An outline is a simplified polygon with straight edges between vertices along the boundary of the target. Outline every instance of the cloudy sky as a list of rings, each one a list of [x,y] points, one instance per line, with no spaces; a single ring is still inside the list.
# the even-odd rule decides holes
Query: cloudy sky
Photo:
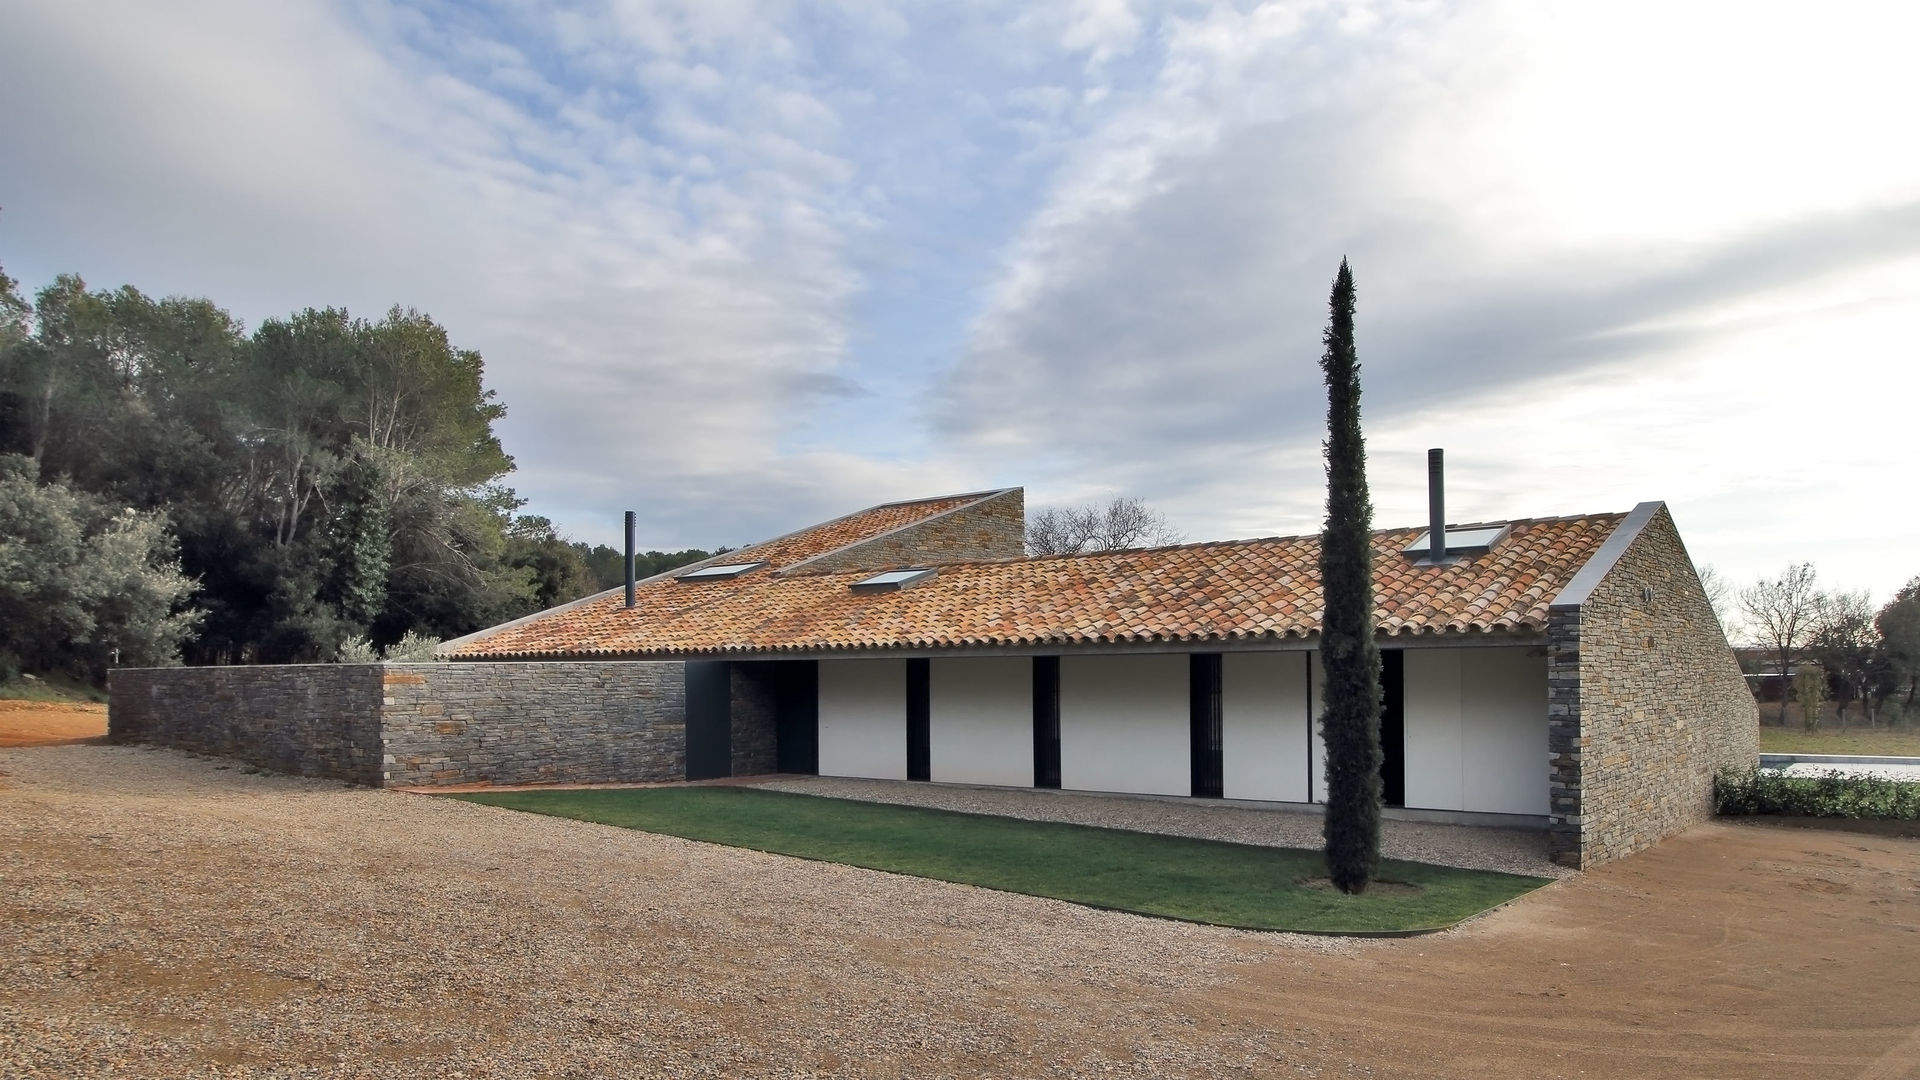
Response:
[[[0,262],[30,290],[70,270],[94,284],[211,297],[249,323],[313,304],[375,316],[396,302],[426,310],[486,359],[522,496],[576,537],[613,542],[621,509],[639,509],[648,546],[739,544],[882,500],[1023,483],[1032,506],[1132,494],[1163,510],[1191,540],[1315,531],[1322,505],[1320,345],[1329,282],[1343,255],[1355,266],[1372,483],[1382,527],[1423,519],[1425,448],[1445,446],[1454,521],[1617,510],[1668,500],[1695,557],[1740,582],[1810,559],[1826,583],[1887,593],[1920,571],[1915,405],[1920,402],[1920,141],[1914,138],[1916,7],[1898,3],[1475,2],[1229,3],[660,0],[442,2],[378,0],[0,0]]]

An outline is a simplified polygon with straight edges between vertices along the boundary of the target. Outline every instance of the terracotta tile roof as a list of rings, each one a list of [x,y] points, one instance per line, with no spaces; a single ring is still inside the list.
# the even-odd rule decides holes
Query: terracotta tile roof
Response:
[[[726,553],[713,561],[725,563],[767,561],[767,571],[774,571],[883,533],[989,497],[997,492],[979,492],[879,505],[794,533]]]
[[[634,611],[625,610],[619,592],[499,629],[461,644],[453,654],[465,659],[803,652],[897,648],[1277,640],[1317,634],[1322,608],[1317,569],[1318,536],[1208,543],[1083,555],[949,565],[925,582],[897,592],[853,593],[849,586],[871,572],[781,576],[758,572],[725,582],[693,584],[667,579],[643,584]],[[1605,515],[1517,521],[1492,551],[1438,567],[1419,564],[1401,553],[1424,529],[1402,529],[1375,533],[1376,623],[1389,635],[1544,630],[1548,605],[1626,515]]]

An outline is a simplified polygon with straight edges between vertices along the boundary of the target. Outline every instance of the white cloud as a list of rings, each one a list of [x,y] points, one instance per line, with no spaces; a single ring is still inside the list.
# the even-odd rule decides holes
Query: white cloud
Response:
[[[1832,550],[1883,591],[1903,578],[1894,544],[1870,558],[1849,541],[1751,528],[1757,489],[1778,492],[1782,513],[1816,517],[1826,495],[1863,504],[1894,480],[1900,453],[1883,440],[1795,438],[1796,458],[1824,479],[1803,483],[1767,460],[1782,381],[1822,383],[1799,400],[1830,416],[1849,398],[1867,418],[1920,299],[1920,276],[1904,258],[1920,251],[1920,150],[1889,138],[1920,80],[1895,58],[1905,14],[1854,6],[1816,23],[1783,8],[1743,8],[1737,20],[1664,5],[1269,4],[1166,21],[1165,53],[1151,86],[1079,140],[995,277],[969,347],[939,398],[942,429],[987,458],[1027,465],[1040,501],[1120,490],[1160,503],[1196,536],[1311,531],[1319,522],[1322,395],[1317,367],[1327,285],[1342,254],[1353,257],[1360,284],[1360,334],[1382,520],[1418,520],[1424,447],[1449,445],[1480,517],[1626,508],[1642,498],[1671,498],[1721,569],[1748,578],[1794,543],[1806,559]],[[1850,347],[1808,364],[1812,342],[1843,339]],[[1875,316],[1850,301],[1881,296]]]
[[[1159,504],[1195,537],[1311,530],[1320,512],[1318,347],[1327,285],[1341,255],[1354,259],[1380,520],[1418,519],[1421,451],[1449,447],[1459,511],[1482,517],[1600,509],[1669,497],[1696,551],[1738,580],[1810,557],[1835,581],[1891,589],[1915,523],[1894,505],[1920,284],[1920,144],[1903,136],[1920,83],[1905,55],[1916,17],[1898,5],[1839,2],[1812,13],[1782,5],[1365,2],[975,4],[713,0],[276,2],[8,4],[0,44],[0,257],[31,285],[71,268],[102,284],[209,295],[252,321],[309,304],[418,305],[487,357],[521,491],[564,528],[605,540],[621,508],[638,506],[659,544],[740,542],[886,498],[1028,481],[1035,501],[1129,493]],[[1835,504],[1869,508],[1861,526],[1828,525]]]

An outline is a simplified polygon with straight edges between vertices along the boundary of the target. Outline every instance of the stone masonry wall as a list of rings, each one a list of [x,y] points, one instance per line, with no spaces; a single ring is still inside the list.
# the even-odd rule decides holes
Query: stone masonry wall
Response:
[[[1758,711],[1667,509],[1662,506],[1579,608],[1554,610],[1550,623],[1549,715],[1552,799],[1551,843],[1558,862],[1590,868],[1642,849],[1712,816],[1711,783],[1717,769],[1750,767],[1758,758]]]
[[[380,665],[289,665],[115,670],[109,673],[109,738],[114,743],[144,742],[236,759],[273,771],[377,786],[381,780],[382,751],[380,734],[381,670]]]
[[[419,786],[467,783],[626,782],[677,780],[685,778],[685,675],[679,661],[628,662],[249,666],[119,670],[110,675],[109,734],[114,742],[145,742],[242,760],[274,771],[339,779],[371,786]]]
[[[880,570],[904,567],[1017,558],[1024,554],[1025,521],[1023,489],[1017,488],[881,535],[798,565],[792,569],[799,573]]]
[[[635,782],[685,779],[685,666],[677,661],[514,663],[434,663],[386,666],[384,677],[384,783],[388,786],[420,786],[470,783]]]
[[[731,775],[736,777],[770,774],[777,770],[777,702],[774,688],[761,665],[733,662],[730,666],[731,711],[730,716]]]

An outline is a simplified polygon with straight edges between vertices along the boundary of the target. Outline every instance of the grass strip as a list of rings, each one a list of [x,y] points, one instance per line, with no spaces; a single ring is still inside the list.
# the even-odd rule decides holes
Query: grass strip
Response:
[[[1546,884],[1548,879],[1383,859],[1378,879],[1417,887],[1373,890],[1355,898],[1304,883],[1326,875],[1321,853],[1065,824],[731,787],[476,792],[451,796],[472,802],[588,821],[691,839],[1182,920],[1249,928],[1326,933],[1403,933],[1443,928]]]
[[[1763,726],[1759,730],[1759,749],[1763,753],[1822,754],[1884,756],[1920,756],[1920,731],[1912,728],[1890,729],[1885,728],[1845,731],[1822,730],[1814,732]]]

